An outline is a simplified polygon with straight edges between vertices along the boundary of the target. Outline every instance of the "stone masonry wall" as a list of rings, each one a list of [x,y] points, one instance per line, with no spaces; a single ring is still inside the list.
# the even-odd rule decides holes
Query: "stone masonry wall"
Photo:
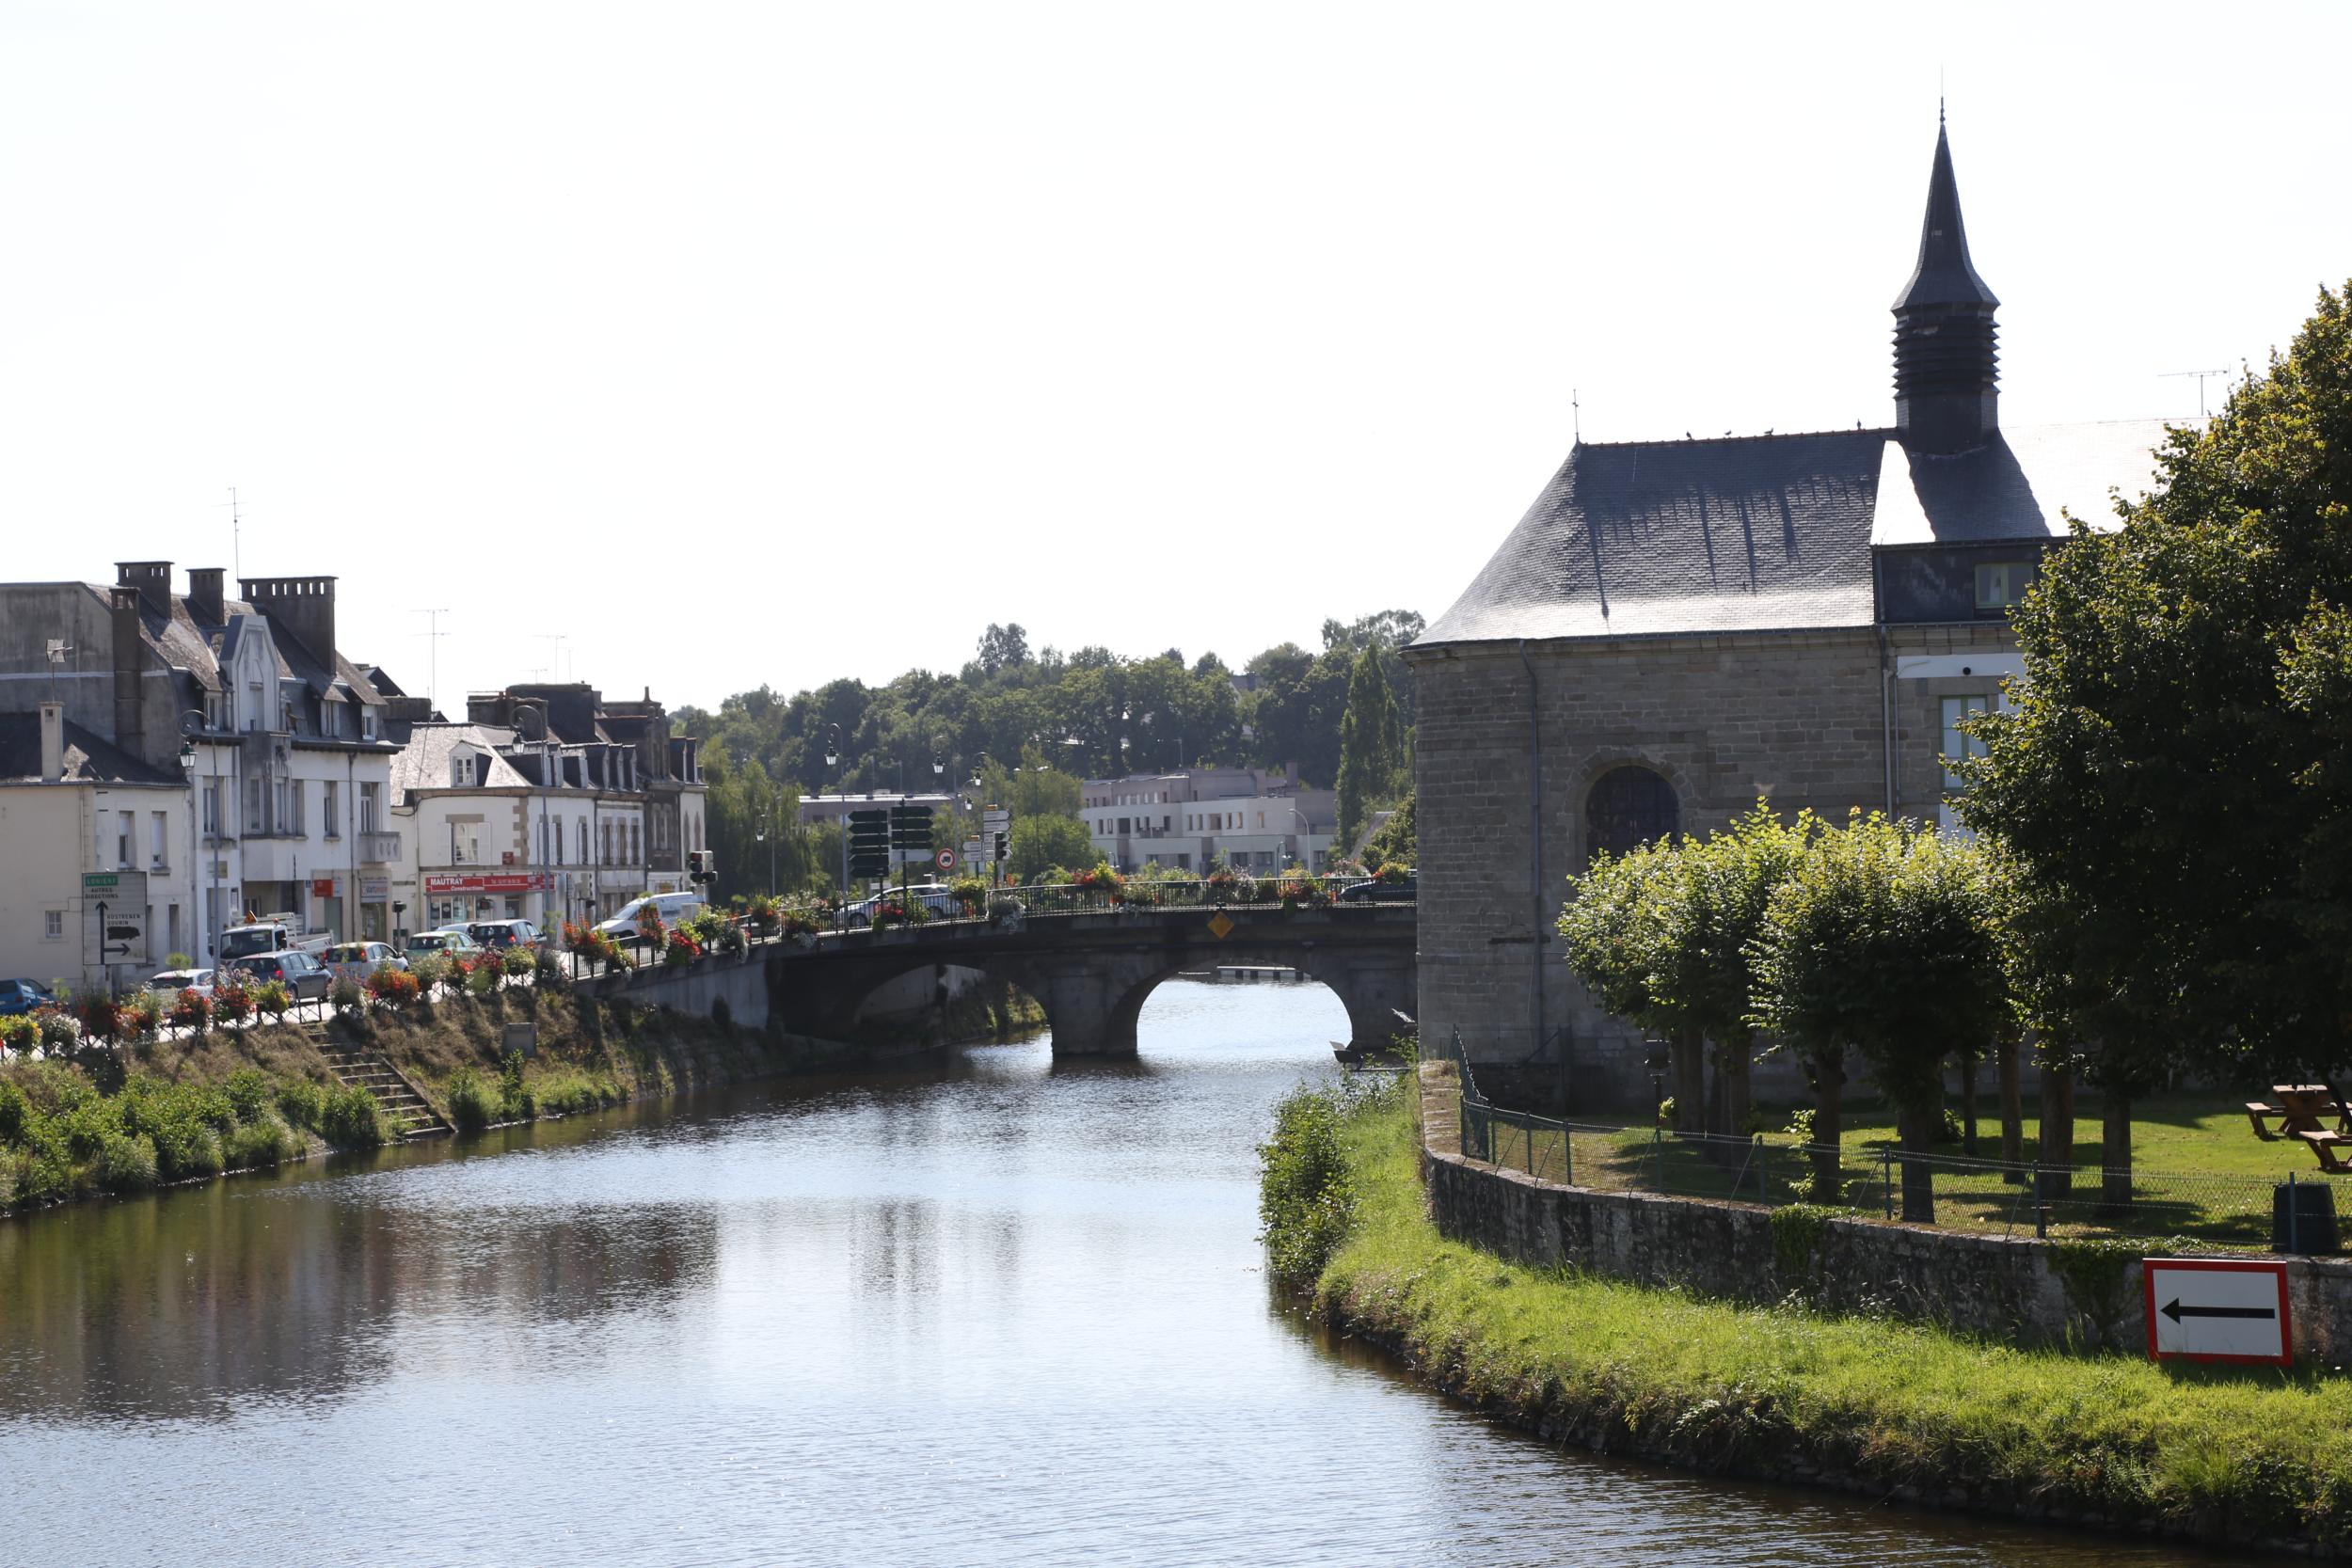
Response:
[[[1455,1124],[1453,1078],[1431,1073],[1423,1085],[1424,1179],[1432,1219],[1444,1236],[1532,1266],[1559,1264],[1639,1284],[1764,1305],[1796,1296],[1825,1311],[1880,1311],[2019,1344],[2060,1343],[2140,1354],[2147,1343],[2140,1265],[2082,1267],[2064,1244],[1849,1218],[1828,1219],[1807,1241],[1796,1226],[1776,1244],[1772,1211],[1754,1205],[1567,1187],[1466,1159],[1448,1146]],[[2290,1259],[2290,1308],[2298,1357],[2333,1366],[2352,1358],[2352,1259]]]
[[[1863,630],[1531,644],[1541,764],[1541,815],[1534,804],[1527,673],[1515,644],[1454,644],[1415,651],[1420,856],[1420,1019],[1425,1038],[1460,1031],[1474,1063],[1522,1060],[1564,1024],[1576,1034],[1572,1109],[1629,1105],[1648,1092],[1645,1048],[1624,1023],[1600,1011],[1561,961],[1552,922],[1588,852],[1584,810],[1591,784],[1611,767],[1629,761],[1654,768],[1675,786],[1684,832],[1712,832],[1767,794],[1778,807],[1842,817],[1849,805],[1877,806],[1885,800],[1884,714],[1876,634]],[[1531,847],[1540,819],[1543,863],[1534,867]]]

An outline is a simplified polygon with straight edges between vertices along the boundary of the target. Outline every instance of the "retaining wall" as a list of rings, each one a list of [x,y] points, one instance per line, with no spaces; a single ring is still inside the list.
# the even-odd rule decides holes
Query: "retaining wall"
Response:
[[[1807,1224],[1804,1212],[1775,1212],[1756,1205],[1565,1186],[1464,1158],[1456,1150],[1455,1080],[1441,1070],[1423,1069],[1422,1084],[1423,1173],[1433,1221],[1444,1236],[1530,1265],[1559,1264],[1646,1285],[1767,1305],[1794,1295],[1822,1309],[1880,1311],[2019,1344],[2060,1343],[2144,1354],[2147,1331],[2141,1268],[2136,1259],[2101,1257],[2098,1247],[1840,1217]],[[2330,1365],[2352,1363],[2352,1259],[2288,1259],[2292,1330],[2298,1358]]]

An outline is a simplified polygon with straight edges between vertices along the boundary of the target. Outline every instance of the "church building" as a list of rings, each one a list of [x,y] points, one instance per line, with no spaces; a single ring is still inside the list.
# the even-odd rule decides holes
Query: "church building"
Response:
[[[1601,1012],[1566,967],[1553,925],[1573,875],[1598,850],[1619,851],[1666,833],[1708,833],[1765,796],[1784,814],[1806,807],[1839,821],[1851,806],[1948,823],[1947,758],[1969,744],[1953,726],[1998,702],[2001,678],[2021,672],[2007,613],[2067,529],[2060,513],[2112,524],[2111,491],[2137,494],[2153,483],[2161,420],[2006,428],[1999,422],[1994,293],[1971,262],[1947,138],[1939,127],[1916,263],[1894,302],[1895,419],[1884,428],[1734,438],[1578,444],[1470,588],[1404,654],[1417,679],[1421,1029],[1427,1039],[1459,1036],[1483,1082],[1504,1087],[1511,1066],[1565,1087],[1577,1108],[1636,1103],[1648,1092],[1647,1053],[1632,1027]]]

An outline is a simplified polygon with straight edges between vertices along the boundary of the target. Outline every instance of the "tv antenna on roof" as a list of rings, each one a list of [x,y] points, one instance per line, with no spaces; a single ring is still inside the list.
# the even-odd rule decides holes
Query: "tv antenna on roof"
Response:
[[[1572,425],[1572,441],[1581,445],[1581,405],[1577,389],[1572,387],[1571,393]]]
[[[241,518],[236,487],[232,486],[228,488],[231,499],[226,504],[231,512],[232,540],[232,578],[238,579],[241,593],[241,538],[240,528]]]
[[[411,611],[427,615],[429,619],[429,630],[424,634],[428,639],[429,658],[428,673],[428,703],[437,711],[437,641],[446,634],[438,629],[437,620],[440,615],[451,612],[445,606]]]
[[[2193,377],[2197,379],[2200,403],[2200,420],[2207,417],[2205,384],[2207,378],[2226,376],[2232,372],[2227,367],[2214,370],[2193,370],[2175,372],[2159,372],[2159,378],[2173,378]]]

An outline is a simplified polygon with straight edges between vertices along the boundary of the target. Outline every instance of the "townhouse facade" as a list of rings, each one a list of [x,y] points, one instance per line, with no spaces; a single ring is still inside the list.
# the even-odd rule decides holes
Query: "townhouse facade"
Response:
[[[170,562],[119,562],[116,581],[0,584],[0,721],[13,722],[40,751],[27,782],[65,788],[69,778],[47,776],[44,704],[57,707],[59,749],[84,756],[72,788],[185,798],[180,805],[110,803],[113,845],[92,829],[75,840],[91,844],[93,859],[119,858],[122,811],[131,811],[153,888],[155,813],[165,817],[165,893],[150,927],[153,961],[181,951],[201,965],[214,961],[220,933],[250,913],[284,914],[302,928],[341,936],[387,938],[392,927],[390,875],[402,850],[384,816],[393,746],[384,735],[385,698],[336,645],[334,577],[240,578],[241,598],[229,598],[222,568],[190,569],[185,592],[175,592]],[[45,853],[40,835],[11,832],[0,838],[0,872],[11,873]],[[84,902],[78,894],[62,911],[52,903],[14,914],[47,928],[54,913],[78,926]]]

